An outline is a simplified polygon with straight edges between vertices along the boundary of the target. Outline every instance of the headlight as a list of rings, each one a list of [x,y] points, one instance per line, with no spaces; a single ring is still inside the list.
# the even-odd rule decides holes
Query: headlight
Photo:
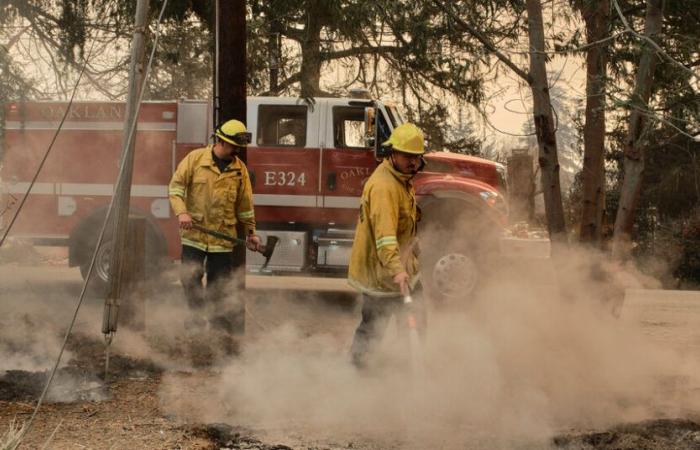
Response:
[[[490,191],[480,191],[480,196],[490,207],[494,208],[499,212],[504,215],[508,215],[507,206],[505,201],[502,196],[497,193]]]

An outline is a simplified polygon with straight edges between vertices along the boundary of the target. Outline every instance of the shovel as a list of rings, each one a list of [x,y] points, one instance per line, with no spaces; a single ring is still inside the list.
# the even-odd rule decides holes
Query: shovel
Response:
[[[192,228],[210,235],[233,243],[246,244],[246,240],[221,232],[209,229],[197,224],[192,224]],[[264,263],[261,268],[261,271],[267,267],[272,255],[279,240],[278,236],[269,235],[266,242],[261,250],[259,251],[265,259]]]

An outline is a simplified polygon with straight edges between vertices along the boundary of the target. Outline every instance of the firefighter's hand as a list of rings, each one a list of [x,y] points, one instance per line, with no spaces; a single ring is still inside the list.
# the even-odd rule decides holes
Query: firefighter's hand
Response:
[[[393,277],[393,281],[399,286],[401,294],[405,296],[410,295],[409,284],[409,276],[407,272],[404,271],[397,274]]]
[[[263,248],[262,242],[259,236],[255,235],[249,235],[246,240],[246,246],[249,250],[259,252],[261,252]]]
[[[179,224],[179,227],[186,230],[191,228],[193,223],[193,220],[190,214],[186,213],[182,213],[177,216]]]

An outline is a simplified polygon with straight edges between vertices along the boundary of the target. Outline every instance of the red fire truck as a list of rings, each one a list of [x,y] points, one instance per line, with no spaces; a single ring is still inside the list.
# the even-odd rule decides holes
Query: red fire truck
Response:
[[[404,118],[397,106],[364,98],[316,98],[252,97],[248,99],[247,124],[253,138],[246,155],[254,190],[255,211],[261,235],[274,234],[281,239],[268,267],[272,274],[307,274],[342,277],[346,269],[363,184],[377,164],[376,148]],[[124,107],[123,103],[88,102],[73,103],[40,176],[29,193],[28,187],[68,105],[50,101],[5,104],[5,138],[0,147],[2,191],[0,232],[25,194],[29,197],[11,232],[13,236],[30,239],[36,244],[69,246],[69,265],[78,266],[85,275],[114,187],[121,153]],[[424,266],[427,283],[443,296],[468,293],[478,283],[482,255],[497,253],[504,241],[499,235],[507,224],[505,167],[492,161],[447,152],[432,152],[426,155],[427,168],[416,177],[415,185],[427,230],[432,228],[439,239],[428,240]],[[167,184],[177,164],[189,150],[207,144],[212,128],[208,101],[144,102],[138,120],[132,192],[132,213],[144,215],[148,221],[146,241],[148,258],[154,263],[166,256],[178,260],[180,248],[176,221],[168,205]],[[108,238],[97,254],[97,276],[106,281],[111,245]],[[254,273],[263,264],[260,255],[248,253],[247,269]]]

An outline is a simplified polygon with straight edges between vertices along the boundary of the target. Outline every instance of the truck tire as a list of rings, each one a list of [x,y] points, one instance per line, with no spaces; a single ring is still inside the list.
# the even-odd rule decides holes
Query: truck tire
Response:
[[[107,293],[109,278],[109,270],[112,247],[112,242],[111,238],[104,238],[96,257],[92,275],[90,281],[89,286],[92,292],[103,294]],[[80,270],[83,280],[87,279],[92,257],[92,252],[94,248],[95,242],[93,242],[89,249],[83,251],[89,255],[83,259],[80,265]]]
[[[423,210],[423,219],[419,225],[421,278],[428,296],[438,304],[453,304],[467,302],[474,298],[485,278],[492,272],[490,268],[497,253],[498,237],[498,227],[481,211],[465,203],[454,200],[434,203]]]
[[[95,246],[103,223],[105,210],[92,215],[85,219],[76,227],[71,235],[70,242],[71,265],[78,265],[84,281],[87,277]],[[150,278],[158,276],[165,262],[167,254],[167,244],[164,237],[152,219],[141,212],[131,212],[146,218],[146,276]],[[111,236],[105,235],[96,256],[95,265],[89,284],[90,291],[96,294],[106,294],[109,284],[109,268],[113,242]]]

